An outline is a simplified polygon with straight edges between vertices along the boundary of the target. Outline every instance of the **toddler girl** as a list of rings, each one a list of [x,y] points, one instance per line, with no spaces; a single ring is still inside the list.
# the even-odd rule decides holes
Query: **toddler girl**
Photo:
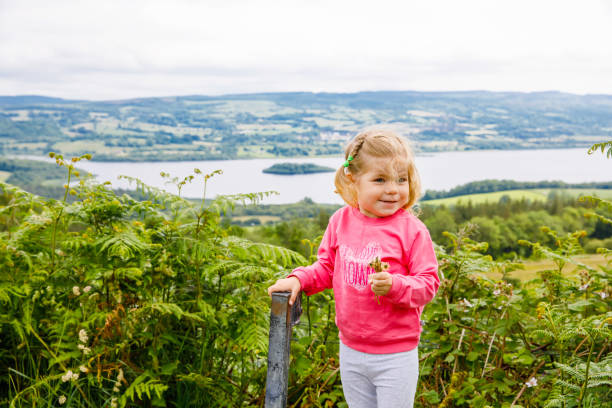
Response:
[[[401,408],[413,406],[418,377],[418,346],[421,329],[420,316],[423,308],[434,296],[438,288],[437,262],[429,232],[422,222],[410,210],[420,196],[420,182],[413,155],[406,141],[391,131],[378,129],[361,132],[348,145],[345,152],[345,163],[336,171],[335,183],[337,191],[348,205],[340,209],[332,215],[318,250],[318,261],[309,266],[296,268],[287,278],[278,280],[267,292],[291,291],[290,305],[302,289],[308,296],[328,288],[333,288],[336,307],[336,319],[340,340],[340,371],[344,394],[350,408]]]

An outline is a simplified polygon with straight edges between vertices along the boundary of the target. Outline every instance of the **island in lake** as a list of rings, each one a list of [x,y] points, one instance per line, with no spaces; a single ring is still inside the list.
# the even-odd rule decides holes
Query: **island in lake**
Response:
[[[312,173],[329,172],[335,172],[335,169],[329,167],[317,165],[310,163],[277,163],[263,170],[262,169],[263,173],[267,173],[285,175],[308,174]]]

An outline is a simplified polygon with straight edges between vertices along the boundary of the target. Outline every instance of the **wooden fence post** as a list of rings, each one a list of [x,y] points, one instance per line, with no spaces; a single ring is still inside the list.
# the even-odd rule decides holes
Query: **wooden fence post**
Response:
[[[288,302],[290,297],[290,292],[273,292],[272,296],[269,337],[268,362],[265,401],[265,408],[285,408],[287,404],[287,398],[290,352],[291,330],[293,325],[298,324],[301,311],[301,293],[297,298],[293,305],[289,306]]]

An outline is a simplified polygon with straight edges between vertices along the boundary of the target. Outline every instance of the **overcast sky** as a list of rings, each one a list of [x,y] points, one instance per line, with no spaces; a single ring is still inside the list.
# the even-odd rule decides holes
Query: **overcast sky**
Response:
[[[152,0],[0,0],[0,95],[34,94],[81,99],[121,99],[133,97],[292,91],[347,92],[370,90],[477,90],[532,91],[555,90],[574,93],[612,93],[612,1],[598,0],[418,0],[389,1],[385,0],[174,0],[170,1]]]

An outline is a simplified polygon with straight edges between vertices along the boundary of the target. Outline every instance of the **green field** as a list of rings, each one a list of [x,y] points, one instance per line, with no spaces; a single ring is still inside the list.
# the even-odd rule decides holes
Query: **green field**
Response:
[[[5,181],[10,177],[11,173],[6,171],[1,171],[0,169],[0,181]]]
[[[281,218],[277,216],[267,216],[263,215],[265,216],[241,216],[233,217],[232,219],[233,221],[242,222],[253,220],[258,220],[260,224],[266,224],[272,222],[280,222]]]
[[[577,197],[585,195],[592,195],[606,199],[612,199],[612,190],[604,189],[526,189],[524,190],[512,190],[489,193],[465,195],[434,200],[422,201],[423,204],[438,206],[439,205],[452,206],[458,204],[466,204],[471,201],[474,205],[488,202],[493,203],[498,202],[502,197],[506,196],[513,200],[518,200],[525,199],[535,201],[545,201],[550,192],[555,191],[561,194],[567,194]]]
[[[610,258],[606,259],[602,254],[584,254],[582,255],[578,255],[573,257],[576,263],[567,264],[563,269],[564,276],[571,279],[577,276],[576,268],[578,263],[582,263],[598,270],[602,267],[608,267],[612,261]],[[509,274],[510,277],[518,279],[523,282],[538,278],[538,272],[546,270],[555,269],[556,267],[552,260],[524,261],[524,269],[513,271]],[[492,278],[497,279],[501,278],[501,274],[494,272],[490,272],[486,275]]]

